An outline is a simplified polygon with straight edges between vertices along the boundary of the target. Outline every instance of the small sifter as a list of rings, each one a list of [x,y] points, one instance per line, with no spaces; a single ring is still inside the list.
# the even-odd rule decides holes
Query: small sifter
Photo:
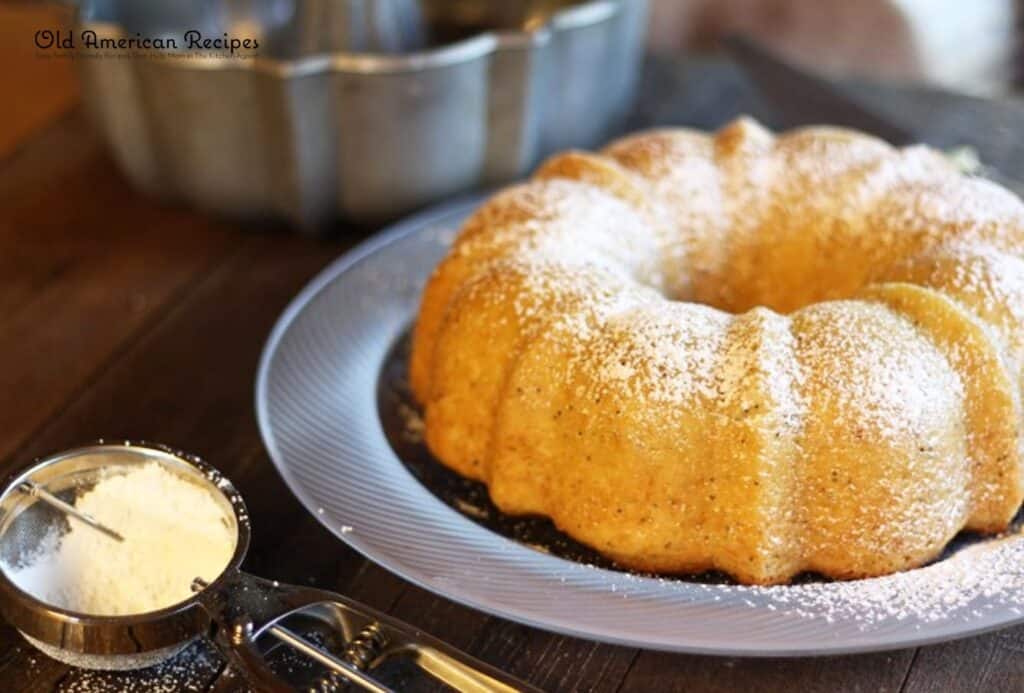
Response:
[[[414,668],[458,691],[530,691],[536,689],[408,625],[336,593],[266,580],[239,570],[250,541],[250,522],[243,499],[233,485],[216,469],[199,458],[159,445],[128,442],[102,443],[68,450],[43,458],[10,478],[0,495],[0,614],[30,642],[52,658],[85,668],[121,670],[152,666],[180,652],[195,638],[206,634],[256,689],[275,692],[295,690],[268,662],[269,652],[288,646],[317,663],[324,671],[311,690],[323,691],[340,690],[347,685],[367,691],[390,691],[377,673],[388,664]],[[47,538],[68,532],[70,514],[63,510],[107,475],[153,462],[180,478],[206,489],[221,507],[235,537],[233,553],[224,571],[208,582],[196,578],[191,597],[161,610],[122,616],[101,616],[74,612],[43,601],[20,588],[11,575],[12,566],[24,565]],[[331,634],[336,647],[329,647],[304,634],[311,626]],[[43,494],[25,489],[43,489]]]

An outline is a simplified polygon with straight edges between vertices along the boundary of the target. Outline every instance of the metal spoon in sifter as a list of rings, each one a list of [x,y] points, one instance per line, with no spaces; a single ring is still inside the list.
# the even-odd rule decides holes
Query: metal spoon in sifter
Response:
[[[22,491],[37,498],[57,510],[73,518],[119,542],[123,542],[125,537],[101,523],[89,514],[79,511],[69,504],[44,489],[33,481],[25,481],[18,488]]]

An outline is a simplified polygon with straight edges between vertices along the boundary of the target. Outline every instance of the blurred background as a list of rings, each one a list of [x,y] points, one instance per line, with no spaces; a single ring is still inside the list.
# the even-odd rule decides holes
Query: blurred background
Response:
[[[0,158],[84,99],[99,123],[120,167],[139,188],[158,196],[179,198],[233,217],[249,211],[290,220],[298,226],[314,226],[336,216],[375,223],[474,186],[493,184],[524,175],[548,152],[573,146],[592,147],[623,128],[660,124],[701,98],[702,72],[694,68],[687,77],[663,84],[666,75],[683,73],[688,66],[712,64],[722,53],[722,37],[740,33],[795,64],[841,81],[909,86],[1012,101],[1024,82],[1024,0],[648,0],[644,32],[626,29],[648,57],[639,101],[644,117],[627,122],[616,111],[630,100],[600,93],[611,89],[606,67],[586,71],[581,64],[558,67],[573,77],[565,86],[560,75],[548,80],[547,110],[532,108],[525,122],[494,121],[495,108],[513,114],[523,97],[511,88],[481,98],[446,80],[456,97],[431,95],[428,82],[400,87],[398,95],[379,93],[353,126],[350,96],[379,88],[342,76],[323,88],[290,80],[295,90],[308,89],[312,98],[276,85],[248,86],[239,80],[193,85],[172,75],[150,75],[149,83],[113,62],[64,60],[33,45],[36,30],[71,26],[73,11],[68,4],[18,1],[0,3]],[[485,3],[475,0],[236,0],[183,0],[179,3],[114,0],[77,0],[102,23],[116,16],[128,36],[138,28],[129,20],[155,7],[191,27],[199,18],[216,17],[208,33],[261,29],[268,40],[261,56],[290,59],[352,47],[352,37],[321,30],[318,17],[354,27],[355,8],[379,23],[382,8],[409,5],[471,18]],[[408,116],[444,99],[461,109],[477,97],[476,106],[490,110],[490,120],[476,136],[462,122],[448,126],[447,135],[457,139],[437,152],[440,136],[424,135]],[[502,27],[535,28],[560,9],[583,3],[566,0],[510,0],[488,6],[500,8]],[[624,54],[602,55],[592,45],[567,43],[562,56],[588,51],[616,65],[632,60]],[[431,173],[395,188],[409,158],[422,162]],[[268,29],[267,19],[284,6],[292,19],[286,30]],[[167,117],[168,106],[205,99],[201,114],[181,109]],[[718,86],[714,96],[716,119],[731,87]],[[135,79],[150,92],[133,99],[127,84]],[[651,95],[672,91],[674,102],[668,110]],[[156,167],[159,159],[166,169],[190,171],[185,182]],[[253,117],[237,118],[238,113],[255,113],[273,97],[279,104]],[[462,39],[475,33],[469,23],[447,37]],[[304,135],[300,120],[308,132],[329,132],[338,142]],[[367,124],[375,137],[344,138]],[[675,57],[652,71],[650,55]],[[346,174],[345,162],[358,160],[359,177]],[[709,128],[718,124],[695,117],[685,123]],[[261,18],[262,28],[239,16],[246,12]],[[152,22],[141,26],[148,36],[161,27]],[[717,82],[727,83],[729,74],[708,72]],[[640,72],[630,64],[622,79]],[[631,7],[640,0],[619,0],[622,7]],[[280,172],[295,172],[283,186]],[[433,36],[418,50],[443,40]],[[308,124],[319,119],[326,125],[318,130]],[[375,122],[384,113],[395,123]],[[382,209],[373,196],[386,194]],[[622,81],[622,95],[634,87]],[[494,156],[495,141],[505,150]]]
[[[743,33],[797,63],[836,75],[853,75],[890,81],[926,83],[976,94],[1006,93],[1022,77],[1021,16],[1024,3],[1017,0],[825,0],[653,0],[649,38],[650,46],[662,51],[713,52],[722,37],[731,33]]]
[[[651,0],[648,42],[653,51],[668,52],[715,53],[720,37],[735,32],[746,33],[790,59],[838,75],[852,75],[890,81],[925,83],[974,94],[1003,94],[1020,87],[1024,77],[1024,0],[677,0]],[[31,41],[34,30],[69,20],[70,12],[65,6],[16,1],[0,4],[0,90],[5,106],[0,111],[0,156],[33,127],[64,110],[77,99],[73,65],[69,61],[36,59],[38,52]]]

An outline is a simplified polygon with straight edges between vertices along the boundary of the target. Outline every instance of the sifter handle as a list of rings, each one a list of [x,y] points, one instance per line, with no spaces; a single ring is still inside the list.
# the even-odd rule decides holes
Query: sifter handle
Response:
[[[192,586],[199,591],[198,600],[211,618],[212,638],[224,655],[243,672],[258,689],[275,693],[294,690],[273,673],[265,661],[266,639],[270,638],[294,648],[323,665],[330,673],[320,681],[324,690],[340,690],[345,682],[364,690],[382,693],[390,690],[373,676],[373,670],[387,660],[405,659],[430,676],[463,693],[505,693],[540,690],[407,624],[339,594],[323,590],[269,581],[240,571],[230,571],[208,586],[199,580]],[[285,618],[299,613],[329,625],[345,642],[344,652],[337,654],[327,651],[281,624]]]

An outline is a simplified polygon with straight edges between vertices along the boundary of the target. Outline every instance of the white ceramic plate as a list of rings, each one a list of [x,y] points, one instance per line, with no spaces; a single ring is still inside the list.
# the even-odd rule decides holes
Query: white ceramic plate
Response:
[[[265,444],[283,479],[305,507],[342,540],[391,571],[420,586],[477,609],[539,628],[614,643],[672,651],[757,656],[830,654],[897,648],[966,636],[1024,621],[1024,539],[987,540],[958,550],[932,566],[876,580],[760,588],[638,576],[558,558],[492,532],[442,502],[412,475],[388,443],[377,408],[377,384],[386,356],[413,320],[424,279],[443,255],[453,232],[479,202],[478,198],[443,205],[388,229],[330,265],[299,294],[282,316],[265,346],[256,384],[256,409]]]

